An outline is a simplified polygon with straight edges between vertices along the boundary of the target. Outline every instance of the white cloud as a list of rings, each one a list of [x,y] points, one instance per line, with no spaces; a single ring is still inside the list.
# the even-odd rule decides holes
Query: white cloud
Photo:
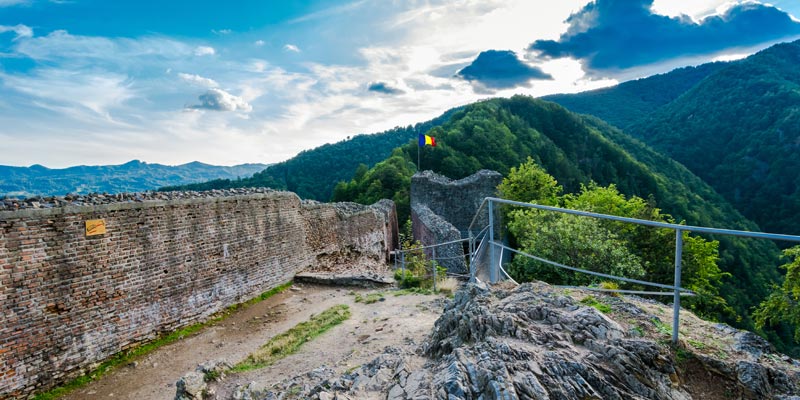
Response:
[[[144,63],[153,62],[161,63],[191,56],[194,52],[193,48],[184,43],[170,39],[159,37],[146,37],[134,39],[124,38],[110,38],[91,36],[74,35],[62,30],[57,30],[45,36],[34,37],[19,41],[15,49],[18,53],[30,58],[37,60],[57,62],[74,67],[80,66],[95,67],[99,62],[106,63],[111,62],[120,66],[140,65]]]
[[[12,6],[19,5],[29,4],[31,0],[0,0],[0,7],[8,7]]]
[[[32,28],[22,24],[16,24],[18,25],[10,26],[4,25],[0,25],[0,33],[10,32],[14,32],[16,36],[15,35],[14,41],[18,40],[22,38],[28,38],[33,37],[33,32]]]
[[[112,111],[121,107],[127,101],[137,96],[136,92],[132,88],[127,76],[118,74],[95,71],[76,72],[50,68],[37,70],[35,74],[27,76],[19,75],[0,75],[4,87],[29,96],[31,104],[41,108],[51,108],[79,121],[98,118],[105,121],[114,122]]]
[[[197,46],[194,50],[194,54],[197,56],[201,56],[212,55],[216,54],[216,52],[214,48],[209,46]]]
[[[288,24],[224,37],[212,37],[204,42],[179,40],[157,35],[134,38],[114,38],[74,35],[59,30],[45,36],[21,35],[18,30],[6,30],[3,39],[18,36],[10,45],[11,55],[35,59],[36,67],[26,72],[0,72],[0,142],[5,143],[3,163],[19,165],[37,162],[50,166],[76,165],[87,157],[99,163],[119,163],[133,158],[172,164],[197,160],[217,164],[281,161],[299,152],[358,133],[371,133],[428,120],[449,109],[488,97],[453,75],[486,49],[512,50],[521,54],[534,39],[556,39],[567,28],[563,21],[590,0],[429,0],[410,2],[381,2],[357,1],[304,16]],[[490,96],[536,95],[592,89],[616,83],[611,79],[589,79],[576,60],[562,59],[543,62],[541,68],[556,79],[533,83],[532,87],[503,90]],[[402,96],[376,95],[367,90],[371,83],[385,83],[387,87],[402,90]],[[298,63],[292,52],[300,51],[309,62]],[[14,132],[27,132],[23,139]]]
[[[213,29],[210,31],[214,34],[222,36],[224,35],[228,35],[232,33],[232,30],[230,29],[221,29],[219,30]]]
[[[205,87],[214,88],[219,86],[217,82],[212,79],[203,77],[197,74],[177,73],[178,77],[184,81],[193,84]]]
[[[248,112],[252,110],[252,106],[243,99],[217,88],[212,88],[207,91],[198,97],[200,104],[192,105],[186,108],[193,109],[223,111],[237,111]]]
[[[293,24],[317,20],[325,18],[330,18],[344,13],[348,13],[353,11],[365,4],[368,0],[360,0],[349,3],[332,7],[307,14],[289,21],[290,24]]]

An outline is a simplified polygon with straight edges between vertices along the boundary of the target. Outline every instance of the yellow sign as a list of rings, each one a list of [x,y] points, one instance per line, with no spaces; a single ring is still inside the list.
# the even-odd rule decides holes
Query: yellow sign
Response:
[[[86,236],[91,236],[105,234],[106,232],[105,219],[97,219],[95,220],[87,220],[85,223]]]

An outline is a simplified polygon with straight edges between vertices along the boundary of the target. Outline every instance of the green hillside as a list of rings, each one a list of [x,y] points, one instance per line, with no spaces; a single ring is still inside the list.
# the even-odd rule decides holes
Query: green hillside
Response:
[[[542,97],[543,100],[555,102],[574,112],[596,116],[612,125],[624,129],[655,111],[660,107],[671,102],[679,97],[708,76],[726,67],[728,63],[716,62],[693,67],[680,68],[667,73],[625,82],[615,86],[573,94],[558,94]]]
[[[490,168],[505,174],[530,156],[561,184],[566,192],[579,192],[580,185],[594,181],[601,185],[615,184],[622,193],[652,199],[660,209],[689,224],[752,230],[757,229],[756,225],[746,219],[704,182],[680,165],[596,118],[577,115],[556,104],[521,96],[508,99],[495,99],[473,104],[455,112],[449,121],[427,133],[437,138],[437,147],[423,147],[421,162],[423,167],[453,178],[464,177],[482,168]],[[732,274],[733,278],[725,281],[721,293],[742,319],[738,324],[752,326],[748,316],[750,309],[768,294],[770,284],[779,281],[777,249],[771,242],[719,237],[722,269]],[[362,169],[354,180],[337,185],[334,200],[352,200],[369,203],[381,197],[394,197],[402,191],[415,168],[417,146],[412,142],[399,149],[388,159],[368,171]]]
[[[800,120],[800,41],[791,43],[779,44],[743,60],[735,62],[711,75],[680,97],[629,128],[628,132],[683,164],[711,185],[743,214],[758,223],[765,231],[800,235]]]
[[[728,63],[714,63],[675,70],[669,73],[623,83],[614,87],[576,94],[548,96],[544,98],[558,102],[572,111],[595,116],[623,129],[630,134],[681,163],[709,184],[748,218],[756,222],[762,230],[780,233],[800,234],[800,177],[796,172],[800,166],[800,86],[800,40],[792,43],[778,44],[745,59]]]

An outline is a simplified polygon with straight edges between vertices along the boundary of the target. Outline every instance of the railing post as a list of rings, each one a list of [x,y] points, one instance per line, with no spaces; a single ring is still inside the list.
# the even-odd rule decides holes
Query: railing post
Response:
[[[681,273],[683,240],[682,236],[683,230],[679,229],[676,229],[676,239],[675,262],[674,285],[673,315],[672,340],[672,344],[675,345],[678,343],[679,327],[680,297]]]
[[[433,272],[433,291],[435,294],[437,290],[436,285],[437,275],[436,260],[435,262],[436,256],[436,247],[432,247],[432,255],[431,264]]]
[[[494,208],[493,201],[489,199],[488,203],[489,223],[489,248],[490,258],[489,263],[490,267],[490,283],[497,283],[497,268],[495,264],[494,232]]]
[[[470,278],[469,282],[472,283],[476,282],[475,277],[475,239],[472,235],[472,231],[470,229],[469,234],[469,268]]]
[[[405,253],[404,251],[400,253],[401,255],[401,276],[404,281],[405,281]]]

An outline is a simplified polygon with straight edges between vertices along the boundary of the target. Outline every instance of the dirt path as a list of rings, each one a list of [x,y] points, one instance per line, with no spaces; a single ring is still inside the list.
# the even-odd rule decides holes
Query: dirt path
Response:
[[[375,290],[343,288],[296,284],[291,289],[238,312],[192,336],[162,348],[128,366],[122,367],[99,380],[63,398],[71,400],[94,399],[118,399],[157,400],[174,398],[176,381],[184,374],[195,369],[197,364],[210,360],[226,361],[232,365],[244,358],[275,335],[285,331],[336,304],[348,304],[353,315],[347,321],[302,347],[299,352],[266,369],[230,376],[217,391],[222,399],[236,384],[254,381],[266,386],[324,365],[343,372],[370,360],[387,346],[414,347],[429,333],[442,308],[440,297],[412,295],[394,296],[389,290],[383,300],[372,304],[356,303],[352,291],[363,294]]]

